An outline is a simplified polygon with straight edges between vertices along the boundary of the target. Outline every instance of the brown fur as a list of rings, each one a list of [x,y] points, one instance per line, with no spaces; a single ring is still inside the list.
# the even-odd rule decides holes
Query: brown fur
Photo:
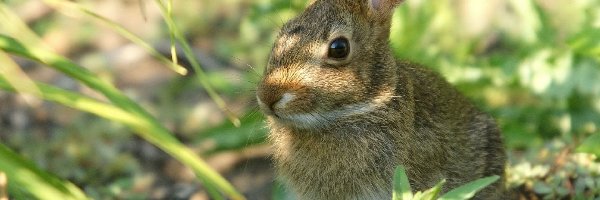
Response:
[[[395,61],[388,44],[391,14],[399,0],[316,0],[301,14],[287,23],[282,29],[273,49],[264,77],[258,87],[257,98],[262,110],[267,116],[271,140],[274,145],[274,158],[277,171],[281,178],[300,199],[391,199],[393,169],[398,165],[405,165],[413,190],[425,190],[444,178],[448,181],[444,190],[454,188],[472,180],[493,175],[503,176],[505,157],[499,131],[493,119],[481,112],[440,76],[420,66]],[[326,55],[329,42],[340,35],[349,39],[351,53],[346,60],[330,60]],[[477,199],[501,199],[504,192],[502,179],[477,194]]]

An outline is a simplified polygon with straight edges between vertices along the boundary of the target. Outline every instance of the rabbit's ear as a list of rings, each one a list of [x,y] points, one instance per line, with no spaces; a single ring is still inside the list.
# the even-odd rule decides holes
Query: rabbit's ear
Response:
[[[403,2],[403,0],[368,0],[368,5],[369,3],[370,10],[374,16],[382,20],[386,20],[386,21],[390,19],[396,6]]]

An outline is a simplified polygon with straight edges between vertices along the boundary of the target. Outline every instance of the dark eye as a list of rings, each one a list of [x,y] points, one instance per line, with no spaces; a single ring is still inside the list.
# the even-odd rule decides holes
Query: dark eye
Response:
[[[328,56],[329,58],[338,59],[343,59],[347,57],[349,55],[350,51],[350,46],[349,42],[346,38],[342,37],[334,39],[331,43],[330,43],[328,51]]]

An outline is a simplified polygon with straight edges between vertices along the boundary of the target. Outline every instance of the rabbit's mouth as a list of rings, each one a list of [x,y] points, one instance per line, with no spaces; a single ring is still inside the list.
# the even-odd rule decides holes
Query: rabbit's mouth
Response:
[[[308,112],[302,113],[279,113],[275,112],[272,116],[272,119],[278,122],[291,126],[302,129],[319,129],[332,126],[339,123],[342,119],[360,115],[364,115],[374,111],[379,107],[373,104],[369,102],[370,103],[359,103],[347,105],[337,108],[333,108],[330,110],[319,110],[319,109]]]
[[[384,107],[393,98],[398,96],[392,96],[391,90],[383,90],[375,98],[360,102],[345,104],[334,106],[325,106],[317,102],[307,103],[308,101],[298,100],[303,97],[291,92],[286,92],[282,94],[278,100],[270,103],[266,102],[257,94],[257,99],[259,106],[263,112],[271,122],[300,129],[314,130],[337,126],[338,125],[344,125],[345,119],[352,118],[358,116],[367,115]]]
[[[292,105],[297,96],[293,93],[284,93],[276,103],[269,104],[264,102],[261,98],[257,97],[257,101],[261,109],[266,116],[275,122],[302,129],[317,129],[329,126],[339,120],[339,119],[368,113],[379,107],[372,102],[358,103],[336,107],[326,108],[315,108],[316,105],[305,105],[300,106],[296,105]],[[302,109],[301,107],[310,106],[312,107],[309,109]]]
[[[316,130],[334,126],[344,120],[343,119],[355,116],[367,114],[374,111],[381,106],[368,101],[363,103],[358,103],[340,106],[340,107],[324,109],[310,109],[310,111],[290,112],[286,109],[268,108],[263,104],[260,106],[267,118],[274,123],[276,123],[295,128],[309,130]]]

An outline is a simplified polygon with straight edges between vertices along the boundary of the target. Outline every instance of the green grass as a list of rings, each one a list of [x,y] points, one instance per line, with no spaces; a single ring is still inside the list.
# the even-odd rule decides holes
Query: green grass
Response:
[[[111,103],[105,104],[84,96],[50,86],[38,84],[33,85],[31,81],[2,81],[5,90],[26,94],[30,94],[46,100],[53,101],[84,111],[89,112],[113,121],[125,124],[141,137],[160,148],[193,170],[214,199],[223,199],[221,192],[231,199],[245,199],[226,180],[211,168],[193,152],[182,144],[154,117],[143,108],[122,93],[110,83],[101,79],[96,75],[66,58],[56,54],[41,44],[40,39],[3,4],[0,4],[2,26],[7,28],[0,36],[0,49],[5,52],[33,60],[52,68],[65,74],[85,85],[103,94]],[[33,194],[41,187],[27,187],[27,184],[39,183],[41,179],[31,179],[31,183],[18,178],[19,173],[15,173],[15,166],[7,165],[0,165],[0,171],[8,172],[10,184],[21,184],[25,189]],[[110,26],[116,30],[143,45],[144,43],[114,23],[87,10],[82,10]],[[0,76],[1,80],[7,77],[15,77],[15,70],[2,70]],[[3,65],[15,65],[7,56],[3,54]],[[56,183],[53,189],[58,190],[72,186]],[[81,191],[73,194],[74,198],[82,198]],[[2,160],[7,163],[12,163],[11,160]],[[224,104],[220,101],[220,107],[224,108]],[[34,168],[21,168],[26,171]],[[7,68],[18,69],[18,67],[5,67]],[[51,191],[45,188],[42,192]],[[211,97],[216,98],[214,92]],[[237,119],[231,116],[232,121]],[[34,174],[40,176],[35,172],[29,172]],[[234,121],[235,125],[240,123]]]
[[[30,199],[30,195],[38,199],[88,199],[84,193],[77,187],[74,184],[64,181],[57,177],[41,170],[32,163],[24,159],[19,155],[17,153],[13,152],[4,145],[0,144],[0,171],[5,172],[8,178],[9,182],[8,186],[9,192],[14,198],[23,199]],[[26,194],[21,191],[27,192]]]
[[[433,187],[427,190],[414,192],[411,189],[409,181],[404,167],[398,166],[395,171],[394,178],[394,183],[393,200],[433,200],[437,199],[442,200],[464,200],[472,198],[477,192],[498,180],[500,176],[492,176],[478,179],[453,189],[443,194],[440,194],[442,188],[446,181],[442,180]]]

